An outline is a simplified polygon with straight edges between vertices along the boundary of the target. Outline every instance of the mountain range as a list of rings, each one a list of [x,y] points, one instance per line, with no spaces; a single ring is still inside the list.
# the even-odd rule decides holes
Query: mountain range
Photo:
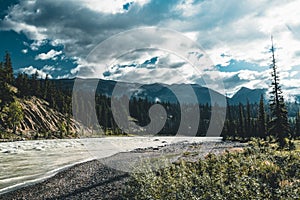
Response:
[[[118,93],[113,95],[119,96],[126,95],[131,97],[142,98],[146,98],[150,101],[155,102],[167,102],[174,103],[178,102],[189,103],[195,103],[195,101],[201,104],[211,104],[211,95],[215,98],[226,98],[230,105],[236,105],[240,103],[245,105],[248,101],[252,104],[259,102],[261,95],[266,96],[267,89],[251,89],[243,87],[239,90],[230,98],[223,95],[214,90],[195,84],[175,84],[169,85],[157,83],[151,84],[145,84],[122,82],[118,82],[110,80],[96,79],[80,79],[69,79],[52,80],[56,85],[64,89],[73,90],[75,80],[79,86],[75,89],[95,91],[95,89],[97,94],[106,95],[111,97],[117,84],[118,87]],[[300,99],[300,95],[298,98]]]

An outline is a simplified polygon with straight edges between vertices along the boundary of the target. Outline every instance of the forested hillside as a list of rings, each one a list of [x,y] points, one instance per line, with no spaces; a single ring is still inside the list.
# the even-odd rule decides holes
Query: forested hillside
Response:
[[[80,134],[80,130],[75,128],[77,122],[73,121],[72,116],[72,109],[76,109],[80,104],[85,104],[89,107],[88,102],[82,102],[72,105],[72,90],[73,80],[50,80],[47,75],[46,79],[41,79],[38,73],[28,75],[24,73],[14,74],[10,55],[6,53],[4,61],[0,63],[0,121],[1,135],[17,134],[32,131],[39,133],[38,137],[48,136],[50,133],[57,132],[57,137],[61,137],[77,133]],[[262,94],[261,99],[259,103],[252,99],[248,100],[246,104],[238,103],[236,101],[228,101],[227,106],[227,115],[222,134],[224,137],[233,139],[238,138],[246,139],[252,137],[260,137],[265,138],[271,135],[269,131],[269,125],[272,118],[268,103]],[[175,135],[179,128],[181,117],[181,110],[191,110],[199,106],[200,114],[199,126],[197,136],[205,136],[209,125],[212,107],[208,102],[199,104],[185,103],[181,105],[176,101],[164,101],[154,102],[154,96],[150,98],[136,95],[132,97],[123,96],[119,97],[118,101],[129,100],[130,119],[132,123],[135,123],[142,127],[148,124],[150,121],[148,114],[150,107],[156,103],[161,104],[165,109],[167,113],[167,118],[165,126],[159,133],[161,135]],[[98,125],[105,134],[125,134],[123,130],[118,127],[114,119],[111,109],[111,90],[113,89],[115,82],[101,80],[102,87],[95,95],[96,108],[95,108],[98,119]],[[290,132],[288,137],[300,137],[300,126],[299,105],[295,102],[293,103],[288,103],[289,115]],[[90,121],[87,114],[87,118],[81,122],[83,126],[93,130],[101,130],[95,128],[95,124]],[[208,91],[200,87],[196,87],[201,91]],[[166,91],[163,87],[155,87]],[[250,92],[257,94],[257,92],[250,90]],[[209,94],[205,92],[201,95]],[[249,91],[244,88],[243,91]],[[32,104],[36,105],[35,109]],[[150,86],[143,86],[150,88]]]
[[[14,74],[10,55],[6,52],[4,62],[0,62],[0,139],[22,139],[55,138],[76,137],[78,133],[78,123],[73,120],[70,113],[71,105],[71,93],[67,94],[66,91],[59,90],[49,82],[47,76],[45,80],[40,80],[38,73],[34,74],[30,76],[26,74]]]

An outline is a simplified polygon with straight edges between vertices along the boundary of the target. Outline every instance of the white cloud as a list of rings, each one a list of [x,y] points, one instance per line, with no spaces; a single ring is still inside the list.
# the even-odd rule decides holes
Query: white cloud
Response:
[[[23,49],[20,51],[24,54],[27,54],[28,53],[28,49]]]
[[[259,80],[270,77],[270,70],[265,71],[261,72],[246,70],[241,70],[238,72],[238,76],[241,80],[245,80],[251,82],[253,80]]]
[[[53,46],[58,46],[62,44],[63,42],[63,41],[58,39],[54,39],[50,41],[50,44]]]
[[[198,36],[198,32],[195,31],[191,32],[182,33],[189,38],[194,41],[197,41]]]
[[[48,30],[45,28],[43,28],[28,24],[23,22],[17,21],[7,16],[1,21],[2,25],[0,26],[0,30],[2,30],[7,31],[12,29],[18,33],[24,33],[30,37],[30,38],[34,38],[37,40],[42,40],[46,38],[46,34],[44,33]],[[11,15],[14,15],[13,9]]]
[[[47,43],[47,40],[36,40],[31,44],[29,46],[32,51],[36,51],[40,49],[39,48]]]
[[[198,10],[200,6],[199,4],[197,5],[193,4],[195,3],[194,0],[183,0],[182,2],[175,7],[175,11],[177,11],[181,12],[184,17],[190,17],[197,14]]]
[[[83,4],[85,6],[90,9],[95,11],[110,14],[123,13],[126,11],[123,9],[123,5],[124,5],[127,3],[132,2],[139,5],[140,6],[142,6],[148,3],[149,3],[150,0],[135,0],[131,1],[125,0],[107,0],[109,1],[101,0],[102,1],[96,0],[80,0]]]
[[[292,71],[290,74],[291,79],[292,78],[299,74],[299,72],[297,71]]]
[[[54,66],[49,65],[45,65],[41,70],[42,71],[49,73],[56,71],[58,71],[62,70],[62,68]]]
[[[86,59],[78,58],[79,57],[75,57],[73,58],[77,61],[74,62],[78,65],[76,67],[70,70],[71,75],[73,76],[77,76],[83,78],[89,77],[90,78],[103,78],[103,73],[105,72],[106,68],[102,66],[101,65],[100,67],[98,63],[95,63],[87,62]],[[94,72],[98,71],[97,72],[97,73]],[[90,75],[92,74],[93,76]]]
[[[161,25],[173,28],[180,31],[194,31],[198,32],[198,41],[211,56],[215,64],[220,64],[224,66],[228,65],[230,59],[241,60],[258,64],[258,65],[265,66],[269,64],[269,56],[266,51],[270,46],[270,37],[273,33],[277,46],[281,48],[277,51],[278,57],[279,65],[283,65],[285,69],[289,69],[293,66],[300,62],[300,57],[295,56],[295,52],[300,50],[299,38],[292,37],[294,33],[286,27],[298,27],[300,23],[300,12],[295,11],[300,5],[300,1],[281,1],[277,0],[272,2],[264,0],[244,1],[222,0],[202,1],[196,4],[193,0],[189,0],[175,7],[183,13],[181,19],[173,18],[160,22]],[[221,57],[223,53],[231,55],[231,57]]]
[[[42,53],[36,56],[35,59],[36,60],[47,60],[49,59],[56,60],[58,55],[62,54],[62,51],[57,51],[52,49],[51,51],[50,49],[50,51],[46,53]]]
[[[27,66],[29,67],[21,68],[17,71],[21,73],[27,73],[25,74],[31,75],[35,74],[37,72],[39,76],[39,78],[45,79],[47,75],[47,73],[42,70],[40,70],[32,66]],[[52,78],[52,76],[50,75],[48,75],[48,78]]]
[[[75,77],[69,74],[64,74],[66,75],[61,75],[56,77],[56,79],[68,79],[73,78]]]

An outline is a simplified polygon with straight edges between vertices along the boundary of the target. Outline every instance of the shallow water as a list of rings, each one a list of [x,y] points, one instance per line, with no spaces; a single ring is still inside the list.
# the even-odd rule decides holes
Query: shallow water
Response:
[[[3,193],[11,188],[27,182],[48,177],[52,175],[61,168],[81,161],[88,160],[92,157],[90,155],[82,143],[78,140],[47,140],[45,141],[28,141],[4,143],[0,143],[0,193]]]
[[[186,141],[187,142],[221,141],[221,138],[169,137],[161,137],[157,138],[151,137],[108,137],[106,138],[78,139],[58,140],[20,141],[16,142],[0,143],[0,194],[4,193],[22,186],[42,180],[52,176],[62,169],[72,165],[94,159],[107,157],[116,154],[116,153],[130,151],[139,148],[155,147],[168,144]]]

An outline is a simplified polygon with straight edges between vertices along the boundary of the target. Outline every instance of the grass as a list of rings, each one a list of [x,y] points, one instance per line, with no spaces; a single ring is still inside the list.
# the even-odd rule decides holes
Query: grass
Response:
[[[131,175],[131,179],[124,193],[124,199],[300,199],[300,156],[299,147],[300,141],[296,140],[296,150],[290,151],[278,150],[275,145],[259,141],[249,143],[250,147],[241,152],[228,152],[218,156],[210,154],[204,159],[193,162],[184,161],[184,159],[172,164],[168,164],[158,169],[153,168],[153,165],[146,164],[142,167],[137,168],[135,172]],[[186,152],[185,156],[193,155]],[[161,163],[167,163],[162,160]]]
[[[295,148],[296,146],[296,151],[300,152],[300,140],[294,140]]]

